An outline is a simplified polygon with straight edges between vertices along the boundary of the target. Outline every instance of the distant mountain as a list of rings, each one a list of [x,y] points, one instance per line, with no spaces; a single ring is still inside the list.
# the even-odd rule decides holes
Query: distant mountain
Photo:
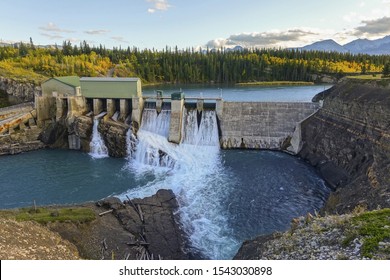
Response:
[[[347,52],[348,52],[348,50],[344,48],[344,47],[333,40],[329,39],[330,40],[327,40],[316,42],[310,45],[304,46],[306,47],[301,48],[302,50],[313,51],[320,51],[333,52],[333,51],[342,53]]]
[[[348,52],[354,54],[384,55],[390,55],[390,36],[387,36],[378,40],[358,39],[353,41],[347,44],[343,45],[339,44],[333,40],[326,40],[317,42],[306,46],[300,49],[304,50],[313,50],[333,52],[334,51],[343,53]]]

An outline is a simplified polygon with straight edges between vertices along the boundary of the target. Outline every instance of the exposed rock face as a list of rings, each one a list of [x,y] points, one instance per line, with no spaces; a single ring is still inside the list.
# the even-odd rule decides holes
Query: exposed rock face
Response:
[[[39,135],[41,131],[38,127],[32,127],[30,128],[26,128],[22,130],[16,131],[8,135],[0,136],[0,155],[15,154],[40,149],[45,147],[44,143],[38,140]]]
[[[142,199],[136,199],[132,200],[134,205],[139,205],[143,214],[144,222],[140,221],[140,217],[133,207],[127,207],[116,210],[116,215],[125,228],[132,233],[138,229],[142,231],[146,241],[150,243],[148,250],[156,255],[160,255],[165,259],[186,259],[188,258],[183,251],[184,238],[183,233],[180,229],[173,213],[177,210],[178,206],[175,196],[171,190],[159,190],[156,194],[150,197]]]
[[[104,215],[98,216],[91,224],[78,225],[67,223],[57,223],[48,225],[51,229],[57,232],[64,238],[70,241],[76,245],[80,253],[81,257],[88,259],[140,259],[142,255],[151,257],[153,253],[153,259],[189,259],[183,249],[184,239],[183,234],[176,220],[174,213],[178,207],[175,196],[171,190],[159,190],[156,194],[151,197],[140,199],[133,199],[131,203],[126,200],[124,204],[118,199],[113,197],[107,198],[89,207],[93,207],[97,214],[112,211]]]
[[[22,102],[34,101],[34,97],[37,93],[37,95],[41,94],[41,87],[35,85],[31,83],[24,83],[18,82],[8,78],[0,77],[0,89],[4,91],[9,95],[11,95],[17,98]]]
[[[40,136],[40,140],[50,147],[55,148],[60,148],[65,149],[69,148],[69,136],[75,135],[80,141],[80,145],[79,149],[83,151],[88,152],[92,131],[92,121],[90,117],[81,116],[79,117],[75,117],[71,119],[61,119],[56,122],[46,122],[44,126],[43,131]]]
[[[39,134],[41,133],[41,129],[36,124],[36,113],[31,103],[26,103],[0,109],[0,155],[11,154],[15,154],[28,151],[39,149],[44,147],[44,143],[38,140]]]
[[[68,136],[70,135],[74,135],[79,139],[80,143],[80,150],[84,152],[89,152],[90,150],[90,144],[92,135],[92,131],[93,121],[91,117],[83,116],[79,116],[74,118],[70,119],[67,120],[67,128],[68,128],[67,132]],[[68,139],[69,141],[69,136]]]
[[[62,122],[53,122],[47,123],[43,129],[43,130],[39,137],[40,140],[47,145],[54,148],[61,148],[65,149],[68,148],[67,137],[67,129],[65,124],[62,120]]]
[[[303,147],[299,155],[318,168],[324,178],[336,191],[332,194],[324,208],[325,212],[336,213],[343,213],[351,211],[358,205],[363,205],[370,209],[375,209],[379,207],[390,207],[390,89],[381,88],[376,85],[372,85],[349,81],[339,84],[326,92],[323,109],[302,124],[302,133]]]
[[[75,148],[85,152],[90,152],[90,143],[92,136],[93,121],[91,117],[85,116],[78,116],[65,119],[61,119],[56,122],[48,122],[45,127],[40,139],[46,144],[55,148],[70,148],[69,142],[72,136],[73,137],[77,138],[80,143],[79,147]],[[102,136],[107,147],[111,157],[127,157],[127,151],[126,134],[129,128],[128,125],[118,122],[113,121],[109,119],[105,119],[100,122],[98,129]]]
[[[274,260],[337,260],[346,259],[351,260],[368,259],[389,259],[390,256],[389,252],[390,244],[384,236],[377,235],[375,241],[371,238],[375,234],[375,230],[370,231],[373,223],[361,218],[374,216],[374,220],[386,215],[387,217],[388,209],[381,212],[377,211],[364,213],[360,214],[358,213],[321,217],[302,217],[294,219],[290,231],[283,233],[275,233],[270,235],[255,237],[257,238],[245,242],[236,255],[234,259],[249,260],[263,259]],[[380,224],[377,228],[383,227],[383,232],[389,231],[388,220],[384,224]],[[376,242],[379,246],[367,247],[370,242]]]
[[[99,129],[108,150],[109,156],[114,157],[127,157],[127,149],[126,136],[129,126],[120,122],[116,122],[111,120],[107,118],[100,122]]]

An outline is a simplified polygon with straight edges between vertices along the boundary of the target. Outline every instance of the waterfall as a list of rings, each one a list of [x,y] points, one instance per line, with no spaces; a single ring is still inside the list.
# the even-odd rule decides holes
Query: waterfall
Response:
[[[93,126],[92,139],[90,143],[90,151],[89,155],[91,155],[91,157],[95,159],[104,158],[108,157],[108,150],[106,146],[105,145],[104,141],[99,132],[98,129],[99,122],[100,122],[99,116],[95,117],[94,120]]]
[[[219,145],[218,127],[216,118],[215,111],[202,111],[200,124],[198,125],[198,116],[197,110],[191,110],[185,113],[185,118],[183,128],[183,143],[198,146],[213,146],[218,147]]]
[[[224,211],[220,201],[229,194],[230,184],[229,174],[223,169],[220,155],[218,129],[215,111],[202,111],[199,124],[196,110],[184,110],[183,117],[182,141],[179,145],[168,142],[170,111],[166,110],[157,115],[156,109],[145,109],[142,118],[142,124],[136,137],[129,131],[128,136],[129,167],[138,174],[145,174],[154,178],[147,183],[118,196],[122,199],[126,199],[126,195],[130,197],[144,197],[152,195],[158,190],[164,188],[169,188],[173,190],[178,200],[179,206],[178,214],[184,230],[189,237],[193,254],[198,254],[210,259],[223,259],[234,253],[238,245],[237,241],[231,237],[232,230],[226,226],[228,214]]]
[[[110,118],[114,121],[118,121],[118,120],[120,113],[119,111],[116,111],[112,117]]]
[[[137,168],[141,168],[147,170],[157,167],[173,168],[175,163],[174,154],[175,145],[168,142],[169,127],[170,121],[170,110],[162,110],[158,115],[155,109],[145,109],[143,113],[141,126],[136,137],[129,131],[127,135],[128,154],[133,165],[137,165]]]

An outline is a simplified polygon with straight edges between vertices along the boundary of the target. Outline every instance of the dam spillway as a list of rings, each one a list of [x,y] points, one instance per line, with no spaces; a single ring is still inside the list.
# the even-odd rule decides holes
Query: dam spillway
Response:
[[[317,111],[320,107],[319,103],[299,102],[224,102],[220,119],[221,133],[221,146],[226,149],[235,148],[285,150],[288,145],[288,141],[292,137],[294,132],[301,122]]]

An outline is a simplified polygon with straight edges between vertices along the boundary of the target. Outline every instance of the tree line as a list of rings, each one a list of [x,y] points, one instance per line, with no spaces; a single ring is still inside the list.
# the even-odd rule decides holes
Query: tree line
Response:
[[[72,75],[85,76],[102,76],[111,75],[121,77],[138,76],[146,83],[239,83],[265,81],[300,81],[315,82],[319,75],[330,75],[339,78],[347,74],[353,74],[380,73],[388,68],[390,57],[385,55],[372,56],[368,55],[355,55],[348,53],[313,51],[305,51],[293,49],[244,49],[240,50],[218,49],[212,49],[197,50],[190,48],[183,50],[167,47],[163,50],[131,48],[124,49],[116,47],[107,50],[103,45],[91,46],[85,41],[78,45],[73,45],[68,41],[64,41],[62,45],[45,48],[35,47],[31,39],[29,44],[21,43],[10,46],[0,47],[0,75],[18,76],[29,76],[33,79],[43,79],[48,77]]]

